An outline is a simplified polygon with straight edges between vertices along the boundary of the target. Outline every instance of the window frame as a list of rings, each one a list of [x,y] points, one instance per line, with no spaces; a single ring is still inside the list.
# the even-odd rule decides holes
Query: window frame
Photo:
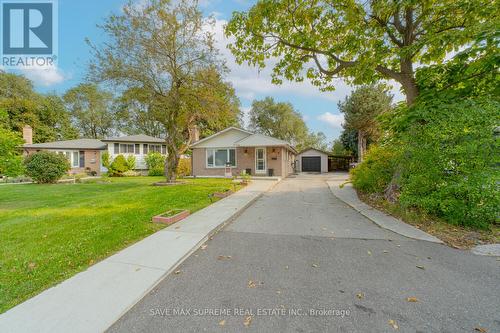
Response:
[[[205,151],[205,165],[207,169],[222,169],[226,167],[226,163],[230,160],[230,150],[234,151],[234,165],[231,165],[231,168],[236,168],[237,166],[237,153],[236,148],[230,147],[226,147],[228,148],[222,147],[224,148],[206,148]],[[214,164],[216,163],[216,151],[221,151],[223,150],[227,151],[226,152],[226,162],[223,166],[218,165]],[[212,165],[209,164],[208,159],[209,155],[209,151],[212,151],[213,161]]]

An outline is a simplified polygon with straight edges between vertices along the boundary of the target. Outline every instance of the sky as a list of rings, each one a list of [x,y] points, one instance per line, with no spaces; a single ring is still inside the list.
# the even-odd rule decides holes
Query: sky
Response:
[[[199,0],[200,8],[205,16],[212,15],[217,19],[213,30],[218,48],[225,59],[230,70],[226,80],[232,83],[241,102],[242,111],[246,113],[250,109],[252,101],[270,96],[281,102],[290,102],[302,116],[310,130],[317,132],[322,131],[330,141],[338,137],[342,129],[341,125],[344,117],[338,111],[337,103],[345,98],[352,89],[341,80],[337,82],[337,89],[332,92],[323,92],[308,82],[285,82],[281,85],[275,85],[271,83],[271,66],[261,70],[245,65],[236,64],[234,58],[226,46],[230,41],[223,35],[223,27],[230,18],[233,11],[243,11],[249,9],[255,1],[251,0]],[[110,13],[119,13],[127,0],[87,0],[83,1],[67,0],[58,0],[58,33],[59,37],[58,58],[58,67],[53,69],[28,70],[23,73],[34,82],[36,89],[41,92],[54,92],[61,94],[85,80],[87,66],[92,60],[89,48],[84,39],[89,38],[95,45],[103,41],[102,33],[98,27]],[[396,86],[393,90],[396,100],[401,99],[401,94]]]

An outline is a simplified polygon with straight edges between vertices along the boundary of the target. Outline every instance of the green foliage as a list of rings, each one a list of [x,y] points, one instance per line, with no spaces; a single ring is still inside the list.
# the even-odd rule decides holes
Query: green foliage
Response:
[[[79,131],[81,136],[88,138],[93,138],[97,139],[107,137],[113,132],[114,126],[114,116],[112,112],[112,107],[113,97],[111,93],[102,90],[96,84],[82,83],[66,92],[64,96],[64,101]]]
[[[133,155],[128,155],[126,159],[126,163],[128,171],[129,170],[134,170],[136,167],[136,157]]]
[[[124,175],[122,174],[129,170],[126,158],[121,154],[118,154],[114,159],[110,165],[108,169],[108,175],[110,176],[119,177]]]
[[[499,180],[500,150],[499,137],[494,132],[500,122],[500,103],[489,98],[476,98],[450,101],[435,99],[423,101],[401,116],[399,124],[405,126],[400,138],[400,148],[403,152],[400,164],[403,171],[401,179],[401,193],[400,200],[403,205],[420,207],[429,213],[439,216],[454,224],[484,228],[498,220],[500,203]]]
[[[101,156],[102,165],[106,168],[109,169],[109,168],[111,164],[111,159],[110,155],[108,151],[105,151]]]
[[[377,146],[373,145],[368,151],[362,163],[361,163],[350,171],[354,187],[363,192],[370,193],[382,193],[385,189],[391,180],[395,171],[398,162],[396,154],[392,147]]]
[[[157,152],[149,152],[145,158],[146,163],[148,168],[148,175],[151,176],[160,176],[164,175],[165,156]]]
[[[340,139],[336,139],[332,142],[331,153],[334,155],[350,155],[350,153],[344,146],[341,140]]]
[[[23,173],[22,159],[19,147],[24,143],[22,139],[18,133],[9,130],[1,127],[0,124],[0,175],[3,175],[13,177],[18,176]]]
[[[177,169],[177,175],[181,177],[191,176],[191,158],[181,158],[179,161]]]
[[[27,175],[35,181],[39,183],[54,183],[56,182],[67,173],[70,168],[70,164],[64,155],[62,155],[47,151],[40,151],[28,156],[24,161],[25,170]]]

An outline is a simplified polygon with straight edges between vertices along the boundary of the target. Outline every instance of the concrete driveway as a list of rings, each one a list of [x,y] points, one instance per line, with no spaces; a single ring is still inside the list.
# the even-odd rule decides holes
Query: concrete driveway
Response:
[[[187,332],[212,331],[290,332],[473,332],[481,327],[488,332],[500,332],[500,262],[491,257],[483,257],[438,244],[410,239],[380,228],[333,196],[325,182],[332,175],[301,175],[284,180],[250,207],[239,217],[183,263],[176,273],[169,276],[110,328],[110,332]]]

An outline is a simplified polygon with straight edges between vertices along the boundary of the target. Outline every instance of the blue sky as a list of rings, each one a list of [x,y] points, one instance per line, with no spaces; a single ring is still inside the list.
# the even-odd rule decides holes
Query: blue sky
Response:
[[[214,31],[218,45],[231,70],[227,79],[234,85],[237,94],[241,101],[243,111],[247,111],[250,107],[252,100],[271,96],[279,101],[290,101],[303,116],[310,130],[324,132],[330,140],[336,138],[341,130],[342,116],[338,113],[337,102],[345,97],[351,89],[342,82],[339,82],[339,88],[335,92],[322,93],[317,88],[306,82],[298,83],[287,82],[280,86],[271,84],[270,74],[270,67],[260,71],[245,65],[237,65],[229,51],[224,47],[228,42],[222,32],[225,22],[231,17],[231,13],[236,10],[247,10],[255,1],[248,0],[200,0],[200,7],[205,15],[214,15],[217,19]],[[54,91],[61,94],[85,79],[86,65],[92,61],[88,47],[84,40],[87,36],[92,42],[98,43],[104,39],[96,25],[103,22],[104,18],[112,12],[119,13],[126,0],[87,0],[83,1],[67,0],[58,0],[59,44],[58,69],[54,70],[44,70],[26,71],[25,74],[34,81],[36,89],[41,92],[49,92]]]

